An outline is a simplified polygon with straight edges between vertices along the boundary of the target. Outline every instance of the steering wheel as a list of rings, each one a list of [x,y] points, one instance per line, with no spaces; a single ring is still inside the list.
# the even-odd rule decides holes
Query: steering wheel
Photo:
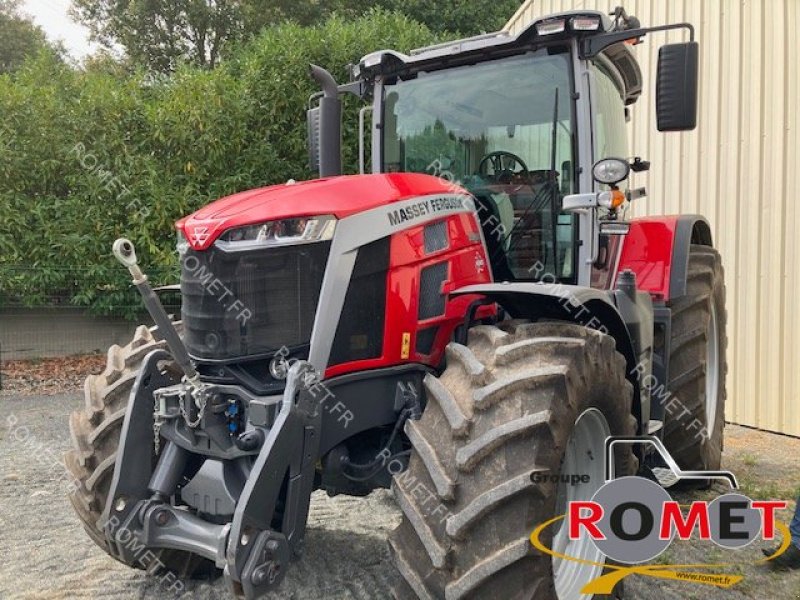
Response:
[[[515,172],[513,168],[508,168],[519,164],[523,173],[528,174],[528,168],[522,158],[508,151],[494,151],[484,156],[479,163],[477,173],[484,177],[488,177],[486,170],[486,166],[491,163],[494,173],[495,180],[499,183],[511,183],[513,176]],[[511,162],[507,162],[509,158]]]

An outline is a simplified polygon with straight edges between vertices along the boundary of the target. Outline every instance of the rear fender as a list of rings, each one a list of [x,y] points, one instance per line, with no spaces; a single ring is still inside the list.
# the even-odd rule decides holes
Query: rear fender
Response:
[[[630,229],[623,241],[617,274],[625,270],[631,270],[637,275],[637,289],[650,293],[655,301],[665,301],[682,296],[686,293],[686,281],[689,253],[692,244],[713,245],[710,225],[704,217],[697,215],[683,215],[679,216],[648,217],[630,220]]]
[[[479,294],[487,297],[502,306],[511,317],[532,320],[553,319],[573,322],[606,333],[614,338],[617,350],[626,358],[626,377],[632,384],[634,390],[633,413],[639,423],[639,428],[649,420],[649,399],[641,393],[639,376],[642,370],[636,368],[640,361],[639,354],[623,318],[612,299],[614,292],[606,292],[589,288],[563,284],[526,283],[474,284],[457,290],[451,294]]]
[[[635,272],[638,289],[650,294],[655,305],[654,312],[653,333],[656,340],[653,351],[652,376],[658,388],[663,388],[668,380],[671,331],[671,310],[667,303],[686,294],[688,265],[690,250],[693,244],[713,246],[711,230],[706,218],[698,215],[683,215],[679,216],[649,217],[631,220],[629,232],[624,238],[616,277],[626,269]],[[663,421],[665,408],[660,401],[652,404],[651,418]]]

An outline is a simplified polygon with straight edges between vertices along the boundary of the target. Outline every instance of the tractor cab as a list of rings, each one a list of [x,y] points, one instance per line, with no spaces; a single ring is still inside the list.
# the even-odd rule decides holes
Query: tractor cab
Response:
[[[434,175],[466,189],[474,196],[495,281],[538,281],[544,276],[565,283],[585,285],[611,279],[596,271],[608,271],[616,247],[575,210],[563,207],[566,196],[617,188],[617,183],[604,184],[593,176],[593,166],[602,159],[615,158],[625,163],[623,180],[628,174],[627,108],[642,95],[642,73],[630,48],[649,32],[691,26],[684,24],[644,29],[620,7],[611,18],[602,13],[590,11],[566,12],[535,21],[517,35],[501,32],[415,50],[408,55],[389,50],[368,54],[352,70],[353,82],[334,89],[330,76],[316,68],[312,72],[326,90],[312,98],[320,103],[309,111],[311,162],[324,175],[339,173],[338,114],[332,101],[335,93],[351,92],[372,103],[360,112],[360,133],[366,137],[366,115],[371,115],[371,158],[367,162],[362,138],[360,162],[362,173],[370,161],[373,173],[413,172]],[[696,44],[691,42],[663,47],[659,72],[658,112],[660,129],[678,130],[694,128],[694,98],[696,82]],[[601,219],[618,220],[618,206],[598,207]]]

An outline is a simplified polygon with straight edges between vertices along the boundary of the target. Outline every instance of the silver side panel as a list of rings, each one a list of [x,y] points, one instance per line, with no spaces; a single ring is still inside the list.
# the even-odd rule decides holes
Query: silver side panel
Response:
[[[420,196],[390,204],[342,219],[337,225],[323,281],[312,334],[309,361],[319,374],[323,375],[328,365],[335,334],[340,320],[348,287],[359,250],[365,245],[409,228],[448,216],[461,213],[474,213],[475,207],[471,197],[463,194],[436,194],[427,196]]]

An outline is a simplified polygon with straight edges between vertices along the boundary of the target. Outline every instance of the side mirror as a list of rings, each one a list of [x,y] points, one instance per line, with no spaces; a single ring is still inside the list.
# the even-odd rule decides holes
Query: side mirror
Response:
[[[662,131],[683,131],[695,129],[697,120],[698,78],[699,46],[697,42],[688,42],[663,45],[659,51],[656,85],[656,100],[657,130]]]

